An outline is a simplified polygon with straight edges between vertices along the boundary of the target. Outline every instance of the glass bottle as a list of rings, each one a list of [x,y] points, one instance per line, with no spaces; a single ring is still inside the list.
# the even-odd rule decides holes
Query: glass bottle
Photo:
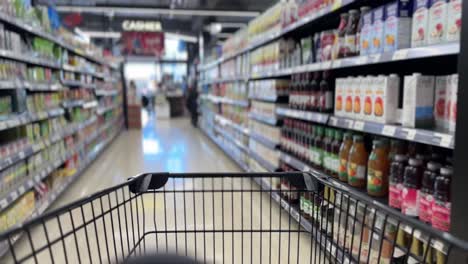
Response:
[[[418,195],[419,199],[419,219],[424,222],[430,223],[432,219],[432,206],[434,199],[433,197],[435,180],[437,176],[441,166],[439,163],[433,162],[429,162],[426,167],[423,173],[422,181],[422,185]]]
[[[373,148],[369,156],[368,166],[367,181],[367,191],[370,196],[383,197],[387,195],[388,191],[388,180],[389,167],[388,150],[386,142],[381,140],[373,140]]]
[[[354,9],[351,9],[348,14],[348,21],[346,26],[345,37],[345,47],[344,56],[347,57],[353,56],[357,55],[356,48],[356,36],[358,27],[359,17],[359,11]]]
[[[333,177],[338,178],[339,166],[340,161],[339,158],[340,148],[342,143],[343,135],[341,131],[339,130],[335,130],[334,136],[334,140],[332,143],[332,149],[330,165],[331,167],[331,174]]]
[[[334,98],[333,93],[333,86],[332,88],[330,84],[329,86],[329,71],[324,71],[322,80],[320,82],[320,112],[326,113],[330,113],[333,109],[333,102]]]
[[[419,159],[415,158],[410,158],[408,164],[405,169],[404,175],[404,179],[402,197],[402,213],[408,216],[414,217],[418,217],[419,214],[418,210],[419,208],[417,202],[418,202],[417,195],[421,185],[421,181],[423,172],[423,161]]]
[[[364,144],[364,139],[362,135],[353,135],[353,144],[350,150],[347,167],[348,177],[348,184],[354,187],[362,188],[366,188],[366,168],[368,161],[368,154]]]
[[[389,178],[389,205],[396,209],[401,209],[402,200],[402,196],[404,177],[404,173],[408,160],[407,156],[402,154],[396,154],[392,162],[390,167]]]
[[[352,133],[348,132],[344,134],[344,135],[342,143],[340,147],[339,158],[340,163],[339,165],[339,169],[338,176],[339,180],[344,181],[342,182],[347,182],[348,180],[347,168],[348,164],[349,153],[353,143],[352,138]]]
[[[340,21],[337,32],[338,36],[338,58],[343,58],[345,55],[345,37],[348,20],[348,13],[343,13],[341,14],[340,15]]]
[[[432,226],[437,229],[447,232],[451,231],[450,230],[451,201],[451,180],[453,173],[453,169],[450,167],[444,167],[440,169],[440,175],[436,177],[434,188],[434,196],[435,200],[433,205],[432,216]]]

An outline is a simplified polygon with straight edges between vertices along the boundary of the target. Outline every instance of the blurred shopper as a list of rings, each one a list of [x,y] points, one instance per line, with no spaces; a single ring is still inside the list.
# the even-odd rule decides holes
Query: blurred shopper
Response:
[[[198,116],[198,106],[197,102],[198,94],[196,87],[196,85],[190,85],[188,88],[186,105],[189,111],[190,112],[192,125],[197,128]]]

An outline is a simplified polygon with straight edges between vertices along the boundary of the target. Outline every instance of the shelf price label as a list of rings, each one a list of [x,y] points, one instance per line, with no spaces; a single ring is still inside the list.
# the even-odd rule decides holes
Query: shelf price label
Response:
[[[345,120],[346,124],[346,127],[349,129],[353,129],[354,122],[352,121],[354,120]]]
[[[441,134],[440,137],[440,143],[439,143],[441,147],[446,147],[446,148],[450,147],[452,140],[453,136],[451,135],[447,135]]]
[[[383,130],[382,128],[382,133],[383,135],[392,137],[394,136],[396,131],[396,127],[394,126],[384,125]]]
[[[414,129],[406,129],[407,135],[406,134],[406,139],[411,141],[414,140],[417,133],[418,132]]]
[[[355,121],[354,124],[354,129],[357,130],[362,131],[364,128],[365,123],[362,121]]]
[[[395,51],[392,57],[392,60],[402,60],[407,58],[408,54],[408,49],[405,49],[401,50]]]

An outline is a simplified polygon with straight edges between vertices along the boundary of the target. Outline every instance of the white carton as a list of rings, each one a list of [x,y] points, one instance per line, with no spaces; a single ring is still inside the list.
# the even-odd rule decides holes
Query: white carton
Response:
[[[361,82],[364,77],[363,76],[359,76],[353,79],[353,92],[354,96],[353,101],[353,114],[354,118],[359,119],[363,119],[363,108],[364,102],[363,97],[364,93],[363,91]]]
[[[344,100],[343,87],[343,83],[344,79],[342,78],[337,78],[335,82],[336,89],[335,90],[335,109],[334,114],[337,116],[343,116],[344,114]]]
[[[360,37],[360,55],[366,55],[370,53],[372,42],[372,35],[373,13],[374,12],[370,11],[362,15],[363,23],[363,24]]]
[[[446,0],[431,0],[431,6],[429,10],[429,23],[428,34],[429,32],[428,40],[428,44],[436,44],[444,42],[446,40],[447,28],[447,4]]]
[[[388,76],[380,75],[376,78],[375,84],[373,109],[374,119],[375,122],[384,123],[396,123],[396,118],[395,113],[398,108],[399,88],[400,79],[397,74],[392,74]]]
[[[369,75],[369,76],[365,77],[363,81],[364,96],[364,100],[363,117],[364,120],[373,121],[373,91],[375,84],[376,78],[378,77],[374,77]]]
[[[414,5],[414,9],[412,23],[411,46],[414,47],[418,47],[423,46],[427,44],[428,34],[429,7],[429,0],[415,0]]]
[[[458,74],[454,74],[450,76],[450,82],[449,87],[450,95],[449,93],[450,99],[449,120],[449,131],[451,132],[455,132],[456,128],[457,110],[457,106],[458,86]]]
[[[460,0],[449,0],[449,1],[447,5],[447,33],[446,37],[448,42],[454,41],[458,41],[460,36],[461,26],[462,22],[461,17],[462,5],[462,1]]]
[[[410,47],[411,39],[411,24],[412,0],[397,0],[397,1],[390,3],[385,6],[386,19],[385,20],[385,33],[384,52],[391,52],[396,50]]]
[[[415,73],[412,75],[404,77],[403,113],[402,118],[402,122],[403,126],[412,127],[432,127],[433,121],[434,86],[434,76],[423,76],[419,73]]]
[[[450,81],[451,80],[450,76],[437,76],[435,80],[435,91],[434,112],[434,116],[435,124],[436,128],[441,129],[448,129],[448,123],[449,117],[448,112],[446,115],[446,110],[449,97],[448,96]]]
[[[385,15],[385,10],[383,6],[374,9],[373,12],[372,36],[371,50],[370,52],[371,54],[375,54],[382,53],[384,45]]]
[[[345,116],[350,118],[353,117],[353,88],[352,84],[353,82],[353,78],[351,77],[347,77],[349,78],[344,79],[344,83],[343,85],[344,89],[343,90],[345,101],[344,109],[345,111]]]

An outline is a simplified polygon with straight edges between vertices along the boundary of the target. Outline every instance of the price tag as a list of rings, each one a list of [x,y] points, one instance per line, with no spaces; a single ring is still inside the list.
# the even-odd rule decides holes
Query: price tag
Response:
[[[294,210],[295,211],[291,211],[291,215],[298,223],[300,219],[300,216],[298,212]]]
[[[391,126],[385,125],[384,126],[382,130],[382,134],[386,136],[394,136],[396,131],[396,127],[395,126]]]
[[[452,141],[453,136],[451,135],[441,135],[440,146],[443,147],[447,147],[447,149],[450,145]]]
[[[19,194],[23,194],[25,191],[25,186],[22,186],[18,188],[18,190]]]
[[[20,159],[22,159],[26,156],[25,155],[24,151],[20,151],[18,155]]]
[[[366,64],[368,60],[368,57],[366,56],[362,56],[358,58],[357,57],[356,64],[359,65]]]
[[[443,252],[444,253],[446,252],[445,247],[445,246],[441,241],[437,240],[433,240],[433,247],[439,251]]]
[[[415,129],[406,129],[407,132],[406,139],[411,141],[414,140],[415,137],[417,132],[416,131]]]
[[[13,191],[15,192],[12,192],[10,196],[11,196],[12,200],[16,200],[18,197],[19,196],[17,191]]]
[[[354,129],[357,130],[362,131],[364,128],[365,123],[362,121],[355,121],[354,124]]]
[[[312,170],[309,168],[311,167],[306,166],[305,167],[304,165],[303,170],[307,172]]]
[[[7,125],[6,122],[0,122],[0,130],[2,130],[6,129]]]
[[[333,68],[340,68],[342,64],[342,60],[340,58],[339,60],[335,60],[333,63]]]
[[[353,120],[346,120],[347,128],[352,129],[354,124]]]
[[[321,65],[321,69],[330,69],[331,67],[331,61],[324,61],[326,62],[322,62]]]
[[[407,58],[408,53],[408,49],[405,49],[401,50],[395,51],[392,57],[392,60],[402,60]]]
[[[277,202],[281,201],[280,200],[280,196],[278,194],[274,194],[273,197],[273,199]]]
[[[281,206],[287,211],[289,211],[289,205],[285,200],[281,200]]]
[[[381,57],[381,54],[374,54],[376,55],[371,55],[370,58],[370,62],[375,63],[379,62]]]
[[[7,200],[6,199],[2,199],[1,201],[0,199],[0,208],[4,209],[8,204]]]

